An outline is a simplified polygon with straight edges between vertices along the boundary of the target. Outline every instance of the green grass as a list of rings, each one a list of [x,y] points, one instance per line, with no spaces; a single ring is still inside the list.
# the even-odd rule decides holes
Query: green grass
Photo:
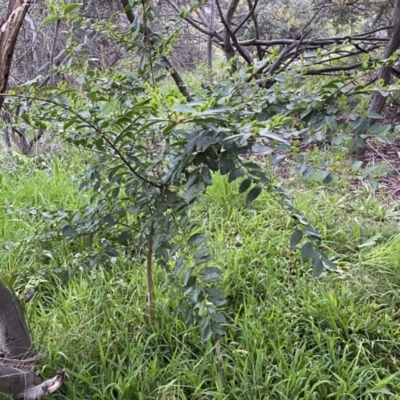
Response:
[[[0,169],[0,254],[1,278],[21,294],[28,285],[36,286],[37,292],[33,300],[26,304],[26,312],[37,349],[47,355],[37,370],[45,377],[51,376],[56,370],[65,367],[69,378],[53,399],[85,400],[94,399],[255,399],[400,399],[400,314],[400,293],[398,216],[395,211],[382,207],[378,199],[361,191],[350,193],[344,185],[322,187],[316,182],[304,184],[295,180],[291,182],[291,195],[312,224],[322,232],[327,253],[337,262],[340,271],[327,273],[320,279],[313,278],[310,264],[301,262],[299,254],[287,245],[295,223],[276,202],[264,193],[250,206],[245,206],[245,196],[238,193],[238,183],[228,184],[224,176],[214,175],[214,184],[194,212],[215,256],[215,263],[225,271],[219,286],[228,298],[224,311],[228,318],[227,335],[219,341],[201,342],[198,328],[188,329],[174,311],[178,301],[171,294],[165,272],[156,270],[156,319],[151,327],[147,322],[145,275],[144,266],[125,258],[119,258],[110,272],[100,268],[78,274],[64,286],[54,270],[72,265],[75,256],[86,244],[61,242],[24,248],[17,244],[9,250],[7,244],[20,242],[25,237],[48,227],[49,222],[40,212],[44,210],[73,209],[88,203],[86,195],[78,192],[76,183],[82,161],[79,154],[69,154],[37,163],[26,158],[7,160]]]

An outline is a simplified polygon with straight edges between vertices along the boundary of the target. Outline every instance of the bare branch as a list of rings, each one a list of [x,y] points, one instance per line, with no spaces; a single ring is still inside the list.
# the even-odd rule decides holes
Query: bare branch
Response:
[[[54,83],[54,73],[53,69],[54,65],[54,58],[57,40],[58,38],[59,31],[61,20],[59,19],[58,18],[56,22],[55,29],[53,39],[53,43],[50,55],[50,68],[49,66],[50,72],[50,85],[52,86]]]
[[[231,42],[231,38],[240,55],[244,58],[248,65],[251,65],[253,61],[250,55],[242,49],[236,37],[233,33],[230,26],[236,9],[238,5],[240,0],[232,0],[229,6],[227,11],[226,18],[224,17],[219,0],[216,0],[216,4],[218,9],[221,20],[225,28],[225,34],[223,46],[228,59],[229,60],[235,56],[235,52],[233,48]]]
[[[350,36],[335,37],[319,38],[314,38],[303,41],[304,45],[321,47],[325,45],[340,44],[351,41],[352,42],[356,41],[367,42],[378,42],[385,43],[389,41],[389,38],[366,37],[362,37],[354,35]],[[286,45],[297,44],[299,40],[293,39],[283,39],[267,40],[263,40],[249,39],[251,40],[241,41],[238,43],[242,46],[249,46],[260,45],[265,46]]]
[[[236,35],[236,34],[241,27],[246,23],[249,18],[253,16],[258,3],[258,0],[255,0],[254,5],[251,6],[249,12],[239,25],[237,26],[233,32],[234,35]]]
[[[260,33],[258,21],[255,11],[251,13],[251,17],[253,21],[255,32],[255,37],[258,41],[260,38]],[[256,46],[258,58],[261,61],[263,58],[263,54],[260,46]],[[253,8],[253,4],[252,6],[251,0],[247,0],[248,5],[250,10],[252,10]],[[254,10],[255,10],[256,5],[254,5]]]
[[[186,21],[196,29],[202,33],[212,37],[215,37],[222,42],[223,38],[218,32],[213,30],[209,28],[208,30],[200,26],[193,18],[189,17],[185,17],[184,20]],[[169,4],[176,10],[174,11],[180,12],[180,10],[176,3],[175,3],[171,0],[167,0],[168,4]]]
[[[310,70],[305,73],[305,75],[318,75],[335,72],[344,71],[348,71],[353,70],[362,66],[364,64],[360,63],[353,63],[355,64],[341,66],[329,67],[314,70]]]
[[[314,20],[320,12],[324,7],[327,2],[327,0],[324,0],[323,2],[311,18],[306,24],[303,28],[302,31],[302,35],[303,37],[304,33],[308,27]]]

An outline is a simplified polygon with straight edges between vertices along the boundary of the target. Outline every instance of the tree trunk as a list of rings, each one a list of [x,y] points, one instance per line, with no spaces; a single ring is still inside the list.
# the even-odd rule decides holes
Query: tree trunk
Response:
[[[0,27],[0,93],[5,93],[7,88],[12,59],[17,38],[22,24],[26,14],[33,0],[10,0],[7,13],[6,18],[2,23]],[[4,101],[4,96],[0,95],[0,109]]]
[[[207,64],[208,68],[212,69],[212,36],[208,34],[207,43]],[[208,28],[210,32],[214,32],[214,28],[215,8],[215,0],[210,0],[210,17],[209,24]]]
[[[396,0],[393,15],[393,29],[390,40],[385,50],[384,58],[389,58],[400,46],[400,0]],[[387,96],[383,96],[379,91],[372,98],[368,111],[370,113],[375,113],[379,114],[382,112],[387,100]],[[356,142],[357,138],[355,133],[352,145],[352,152],[357,160],[364,160],[367,147],[364,139],[361,144]],[[377,80],[383,80],[385,85],[389,85],[392,73],[392,64],[380,69],[377,75]],[[366,118],[366,127],[374,123],[374,119]]]

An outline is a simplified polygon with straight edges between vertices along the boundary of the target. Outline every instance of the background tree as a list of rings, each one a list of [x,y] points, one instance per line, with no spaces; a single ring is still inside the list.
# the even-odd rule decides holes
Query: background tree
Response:
[[[400,43],[400,1],[396,0],[393,12],[393,26],[391,36],[384,53],[384,58],[388,59],[399,49]],[[388,96],[381,93],[381,91],[377,91],[373,97],[369,106],[368,111],[371,114],[381,114],[386,103]],[[392,62],[378,70],[376,78],[382,82],[383,86],[388,86],[391,82],[394,71],[397,78],[397,71],[394,70],[394,63]],[[359,160],[363,160],[367,149],[366,140],[359,137],[354,140],[359,142],[359,146],[354,146],[356,155]],[[365,122],[365,129],[368,129],[369,125],[373,123],[374,119],[370,119]]]

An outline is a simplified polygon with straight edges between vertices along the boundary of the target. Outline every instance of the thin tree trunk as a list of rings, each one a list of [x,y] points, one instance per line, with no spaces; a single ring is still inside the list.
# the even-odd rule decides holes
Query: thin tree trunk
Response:
[[[208,28],[210,32],[213,32],[214,30],[215,7],[215,0],[210,0],[210,17],[209,24]],[[212,69],[212,36],[208,35],[207,42],[207,64],[210,69]]]
[[[57,41],[61,22],[59,19],[56,22],[55,30],[54,32],[53,43],[50,56],[50,69],[49,67],[50,73],[50,86],[53,86],[54,84],[54,73],[53,69],[54,65],[54,61],[56,46]]]
[[[147,284],[149,317],[150,324],[152,324],[154,320],[154,298],[153,275],[152,267],[153,249],[153,230],[151,227],[148,237],[147,261],[146,266]]]
[[[256,40],[260,40],[260,32],[257,15],[255,11],[255,9],[252,13],[251,17],[253,21],[255,32],[255,36]],[[257,54],[259,61],[262,61],[263,57],[262,50],[260,46],[257,46]],[[251,1],[252,0],[247,0],[249,10],[251,10],[253,9],[253,5]]]
[[[37,48],[37,42],[38,32],[36,28],[34,20],[28,15],[30,14],[26,14],[25,19],[30,26],[32,34],[31,35],[31,52],[32,64],[31,69],[33,69],[33,72],[34,76],[38,76],[38,60],[36,46]]]

